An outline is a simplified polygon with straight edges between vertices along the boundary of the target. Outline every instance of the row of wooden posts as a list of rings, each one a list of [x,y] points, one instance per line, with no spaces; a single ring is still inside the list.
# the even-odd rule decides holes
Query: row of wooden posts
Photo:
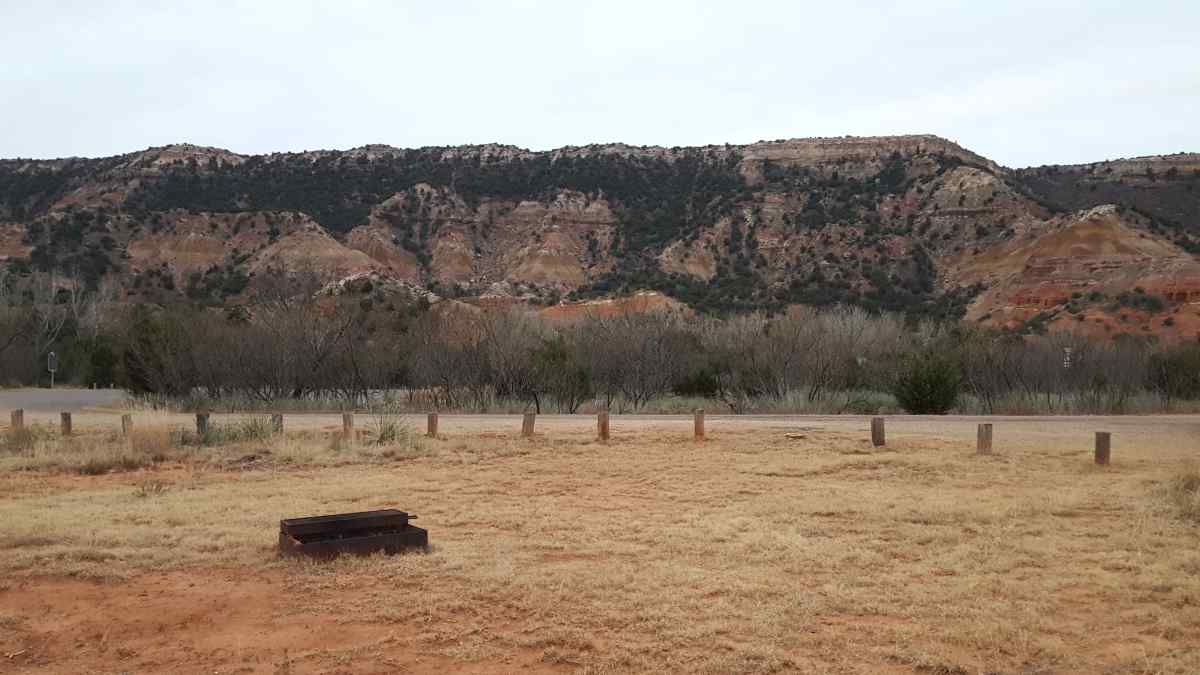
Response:
[[[72,413],[63,411],[60,415],[60,433],[64,436],[69,436],[73,435]],[[18,409],[12,411],[10,418],[10,427],[15,430],[20,430],[24,429],[24,409]],[[132,414],[121,414],[121,427],[123,436],[128,436],[132,434],[133,428],[133,418]]]
[[[599,440],[607,441],[610,437],[609,411],[602,411],[597,414],[597,436]],[[536,418],[536,413],[523,413],[521,437],[534,437]],[[698,440],[703,440],[705,436],[705,413],[701,409],[694,412],[694,437]],[[427,429],[426,436],[431,437],[437,437],[438,431],[438,413],[434,412],[427,415]],[[344,433],[352,432],[352,420],[346,421],[353,416],[343,415]]]
[[[1094,462],[1103,466],[1110,463],[1111,449],[1111,432],[1095,432]],[[980,423],[977,429],[977,454],[991,454],[993,449],[993,423]],[[871,443],[876,447],[886,446],[885,423],[884,418],[876,417],[871,419]],[[597,414],[597,438],[606,442],[610,437],[609,412],[603,410]],[[705,412],[697,409],[694,413],[694,438],[701,441],[705,439]],[[536,413],[524,413],[522,422],[521,437],[532,437],[535,431]],[[354,413],[342,413],[342,435],[347,438],[354,438]],[[209,432],[209,413],[196,413],[196,434],[203,436]],[[427,437],[438,437],[438,412],[427,414]],[[72,435],[72,418],[70,412],[61,412],[61,433],[65,436]],[[124,413],[121,417],[122,436],[129,436],[133,430],[133,415]],[[22,429],[24,425],[24,411],[19,409],[11,412],[11,425],[13,429]],[[283,432],[283,414],[271,414],[271,423],[275,433]]]
[[[1111,433],[1102,431],[1095,432],[1094,460],[1097,465],[1109,465],[1111,456]],[[993,423],[980,423],[977,428],[977,454],[990,455],[993,451]],[[882,447],[886,445],[884,417],[874,417],[871,422],[871,436],[872,444],[876,447]]]

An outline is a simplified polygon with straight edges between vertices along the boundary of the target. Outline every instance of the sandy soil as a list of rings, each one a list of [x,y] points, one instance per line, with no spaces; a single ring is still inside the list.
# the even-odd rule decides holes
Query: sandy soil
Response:
[[[888,447],[870,447],[865,417],[709,417],[707,442],[691,441],[691,418],[613,416],[611,442],[594,441],[594,418],[540,416],[536,439],[519,439],[517,416],[441,416],[441,439],[424,441],[428,454],[384,465],[276,466],[237,471],[178,461],[150,470],[94,476],[25,472],[0,476],[0,672],[360,673],[511,672],[1200,673],[1200,527],[1177,518],[1160,493],[1165,480],[1200,457],[1200,419],[1192,417],[994,418],[996,455],[974,454],[975,419],[897,417],[888,419]],[[272,547],[279,517],[389,507],[416,511],[434,546],[425,554],[308,563],[278,559]],[[1113,466],[1091,464],[1092,432],[1113,432]],[[334,430],[339,416],[293,415],[289,430]],[[138,413],[139,426],[189,424],[191,417]],[[98,429],[117,421],[111,413],[80,415]]]

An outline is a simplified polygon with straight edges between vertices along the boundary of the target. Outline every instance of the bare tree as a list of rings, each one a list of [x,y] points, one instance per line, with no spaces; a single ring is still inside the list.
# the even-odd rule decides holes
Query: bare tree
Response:
[[[430,388],[436,406],[452,407],[469,402],[479,409],[486,409],[491,393],[490,379],[480,343],[479,317],[457,314],[430,312],[416,321],[408,334],[407,349],[411,359],[409,367],[415,385]]]
[[[547,332],[540,322],[527,311],[509,310],[484,316],[480,323],[481,331],[479,345],[494,387],[499,396],[509,396],[532,403],[537,412],[541,412],[541,399],[544,391],[535,360],[537,350],[547,336]]]
[[[6,269],[0,269],[0,363],[5,363],[9,372],[24,371],[29,378],[41,372],[39,365],[73,319],[83,313],[88,302],[88,295],[73,278],[55,273],[34,272],[26,275],[17,275]],[[15,357],[14,352],[21,352],[20,357]]]
[[[1002,398],[1017,390],[1019,385],[1021,354],[1026,347],[1019,336],[1006,335],[996,331],[976,329],[962,332],[961,347],[963,354],[963,384],[979,401],[986,413],[991,414],[995,412],[997,404]]]
[[[594,394],[592,375],[587,369],[581,357],[578,331],[566,331],[544,338],[534,354],[534,367],[540,390],[546,392],[555,402],[560,412],[575,413],[582,404]]]
[[[788,393],[789,363],[797,356],[794,351],[778,342],[784,331],[776,330],[781,322],[770,322],[760,314],[741,317],[735,317],[726,321],[710,320],[702,324],[701,342],[706,358],[706,372],[713,378],[717,389],[716,394],[735,413],[743,413],[753,396],[766,395],[779,399]]]
[[[583,349],[596,384],[610,406],[618,393],[635,411],[654,397],[666,392],[686,375],[690,367],[701,363],[699,335],[688,330],[679,314],[671,312],[653,312],[644,314],[629,314],[608,318],[591,318],[582,326]]]

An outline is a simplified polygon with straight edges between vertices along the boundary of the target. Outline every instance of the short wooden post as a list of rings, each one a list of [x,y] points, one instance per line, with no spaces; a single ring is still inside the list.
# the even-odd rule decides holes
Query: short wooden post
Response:
[[[24,413],[23,409],[18,409],[11,412],[11,426],[12,430],[17,431],[24,429]]]
[[[133,419],[131,414],[123,414],[121,417],[121,422],[122,436],[129,437],[133,430]]]
[[[436,438],[438,433],[438,413],[432,412],[427,414],[427,436],[431,438]]]
[[[343,437],[347,440],[354,440],[354,417],[353,413],[343,413],[342,417],[343,427]]]
[[[271,423],[274,434],[282,434],[284,429],[284,422],[282,414],[271,414]]]
[[[199,437],[203,437],[207,435],[209,430],[209,420],[210,414],[206,412],[196,414],[196,432]]]
[[[72,435],[72,414],[69,412],[62,412],[60,416],[61,420],[60,427],[61,436],[68,437]]]
[[[882,447],[886,445],[885,432],[885,427],[884,418],[880,417],[876,417],[871,419],[871,439],[873,447]]]
[[[1111,432],[1095,432],[1095,455],[1094,460],[1097,465],[1109,465],[1110,461],[1111,447]]]
[[[534,434],[535,420],[536,416],[535,413],[525,413],[523,417],[522,429],[521,433],[522,437],[532,437]]]
[[[696,409],[694,412],[694,440],[701,441],[705,439],[705,413],[703,409]]]
[[[602,441],[606,441],[610,438],[609,415],[609,411],[600,411],[597,415],[597,431],[598,439]]]
[[[992,454],[993,425],[990,423],[978,424],[977,435],[977,454]]]

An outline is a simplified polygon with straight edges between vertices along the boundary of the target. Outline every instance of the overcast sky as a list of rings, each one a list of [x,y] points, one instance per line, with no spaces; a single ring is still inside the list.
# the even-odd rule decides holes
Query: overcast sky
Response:
[[[328,1],[160,2],[0,0],[0,157],[102,156],[178,142],[217,146],[244,153],[350,147],[377,142],[402,147],[498,142],[538,149],[611,141],[672,146],[816,136],[934,133],[1010,166],[1084,162],[1138,155],[1200,150],[1200,1],[995,2],[757,2],[559,1],[477,2]]]

